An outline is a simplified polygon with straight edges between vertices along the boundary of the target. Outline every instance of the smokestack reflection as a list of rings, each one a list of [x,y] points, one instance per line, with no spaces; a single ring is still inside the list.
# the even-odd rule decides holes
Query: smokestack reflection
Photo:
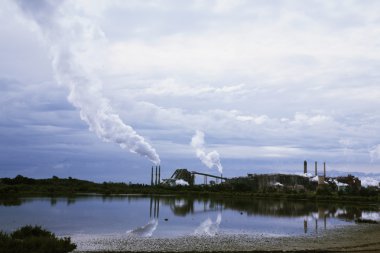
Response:
[[[150,221],[145,225],[126,232],[128,236],[143,237],[151,237],[158,226],[159,208],[160,203],[159,198],[158,198],[151,196],[149,205],[150,211],[149,213],[150,217]],[[153,166],[152,168],[152,173],[153,171]],[[153,214],[153,219],[152,217]]]
[[[317,235],[318,233],[318,219],[315,219],[315,229]]]
[[[307,219],[304,219],[304,232],[306,235],[308,228],[308,223]]]
[[[152,198],[150,198],[150,219],[152,216]]]
[[[159,218],[159,214],[160,202],[159,198],[154,197],[150,197],[150,218],[152,218],[152,214],[153,212],[153,217],[154,219]],[[153,210],[152,208],[153,206]]]

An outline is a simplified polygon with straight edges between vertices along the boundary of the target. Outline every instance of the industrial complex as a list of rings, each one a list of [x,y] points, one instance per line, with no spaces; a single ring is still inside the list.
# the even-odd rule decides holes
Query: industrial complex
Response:
[[[191,186],[195,186],[195,177],[203,177],[203,183],[200,185],[216,185],[220,184],[224,185],[228,185],[239,190],[268,191],[294,191],[298,192],[324,190],[327,189],[339,191],[357,191],[361,189],[361,182],[358,177],[348,174],[347,176],[331,177],[327,175],[326,166],[326,162],[323,162],[323,171],[318,173],[318,163],[314,161],[314,169],[312,174],[308,170],[308,162],[304,160],[303,167],[303,173],[297,174],[248,174],[245,176],[229,178],[223,177],[223,175],[215,175],[194,171],[190,171],[185,168],[176,169],[170,178],[165,179],[161,179],[161,166],[152,167],[151,174],[151,186],[158,185],[177,186],[175,185]]]

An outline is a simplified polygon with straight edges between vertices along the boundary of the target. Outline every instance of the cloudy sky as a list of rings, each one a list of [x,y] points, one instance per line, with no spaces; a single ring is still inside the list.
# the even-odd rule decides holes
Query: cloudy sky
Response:
[[[117,180],[149,183],[150,168],[157,154],[161,162],[164,177],[169,177],[175,168],[182,167],[204,172],[218,173],[216,168],[210,169],[201,163],[190,144],[196,130],[204,132],[206,152],[218,150],[225,176],[244,175],[248,173],[285,171],[302,172],[305,158],[310,163],[326,161],[329,170],[352,172],[380,172],[380,1],[323,1],[155,0],[115,1],[107,0],[35,1],[0,1],[0,177],[20,174],[33,177],[70,176],[99,181]],[[128,145],[136,147],[133,154]]]

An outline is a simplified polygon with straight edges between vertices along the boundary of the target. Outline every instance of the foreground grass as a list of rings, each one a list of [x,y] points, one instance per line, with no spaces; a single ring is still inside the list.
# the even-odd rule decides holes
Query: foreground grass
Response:
[[[0,253],[55,253],[64,253],[72,251],[77,248],[75,244],[71,243],[71,239],[67,237],[63,238],[58,238],[52,233],[37,226],[25,226],[9,234],[0,231]]]

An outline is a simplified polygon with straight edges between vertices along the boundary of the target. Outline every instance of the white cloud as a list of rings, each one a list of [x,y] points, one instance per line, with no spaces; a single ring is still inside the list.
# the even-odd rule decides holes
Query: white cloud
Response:
[[[354,27],[341,31],[337,30],[333,33],[325,28],[321,28],[314,22],[308,22],[309,18],[284,11],[278,18],[277,22],[267,23],[259,19],[254,22],[250,20],[225,26],[214,26],[204,29],[197,33],[178,33],[160,36],[151,41],[135,39],[127,41],[110,44],[107,62],[110,73],[147,73],[158,72],[183,74],[188,73],[208,78],[215,76],[219,78],[228,75],[253,77],[258,76],[266,81],[262,85],[274,84],[280,85],[285,81],[306,81],[314,79],[322,81],[330,81],[335,77],[348,73],[365,73],[369,66],[355,63],[361,59],[374,59],[374,50],[378,46],[367,40],[370,30],[375,42],[379,36],[378,31],[374,32],[375,27]],[[310,26],[308,30],[300,30],[291,25],[292,19],[296,17],[297,22],[306,22]],[[362,32],[368,35],[363,37],[350,36],[356,32]]]
[[[292,120],[291,119],[290,124],[303,125],[307,125],[311,126],[324,123],[331,120],[330,118],[324,115],[319,115],[311,116],[305,115],[307,114],[297,112],[294,116],[294,120]]]
[[[245,2],[245,0],[216,0],[215,2],[214,0],[214,5],[212,6],[212,10],[217,13],[222,13],[227,12],[232,10],[236,10],[237,8],[242,6]]]
[[[165,79],[153,84],[149,87],[140,91],[141,93],[146,94],[157,95],[164,96],[162,95],[173,96],[198,96],[206,94],[213,95],[219,95],[217,93],[231,94],[234,93],[240,93],[244,92],[243,87],[244,89],[244,84],[232,85],[227,85],[220,87],[215,87],[208,85],[197,84],[195,85],[188,85],[184,83],[180,83],[173,79]]]
[[[264,123],[269,119],[268,116],[264,115],[258,116],[257,117],[255,116],[239,115],[240,116],[236,116],[236,119],[240,121],[247,122],[253,122],[258,125],[260,125]]]

